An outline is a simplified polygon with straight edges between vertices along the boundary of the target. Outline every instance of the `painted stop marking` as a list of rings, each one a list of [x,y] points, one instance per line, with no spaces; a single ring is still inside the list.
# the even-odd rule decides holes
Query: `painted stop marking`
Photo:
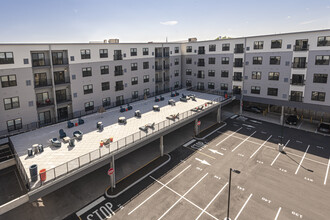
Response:
[[[114,169],[112,168],[111,167],[108,171],[108,175],[112,175],[114,173]]]

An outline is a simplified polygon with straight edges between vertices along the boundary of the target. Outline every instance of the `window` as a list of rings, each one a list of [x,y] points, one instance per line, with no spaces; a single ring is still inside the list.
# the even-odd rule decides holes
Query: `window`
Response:
[[[198,46],[198,54],[205,54],[205,47],[204,46],[200,46],[199,48]]]
[[[204,71],[199,70],[197,76],[197,78],[201,78],[204,79],[205,77]]]
[[[214,89],[215,88],[214,84],[215,85],[213,82],[209,82],[208,85],[208,89]]]
[[[260,86],[251,86],[251,93],[254,94],[260,94]]]
[[[192,84],[191,80],[186,80],[186,87],[191,87],[192,85]]]
[[[226,91],[228,90],[228,84],[224,83],[221,83],[220,85],[220,89]]]
[[[40,87],[47,86],[51,85],[51,80],[47,81],[47,77],[46,73],[35,73],[34,76],[34,82],[35,88]]]
[[[234,63],[234,67],[243,67],[243,58],[235,58]]]
[[[133,56],[137,56],[137,48],[131,48],[130,51],[130,55]]]
[[[149,62],[143,62],[143,69],[149,69]]]
[[[144,89],[144,93],[143,91],[144,95],[149,95],[150,93],[150,89],[148,89],[150,88]]]
[[[221,71],[221,77],[226,78],[228,78],[229,74],[229,71],[223,70],[225,71]]]
[[[179,59],[177,58],[175,58],[174,63],[174,65],[179,65]]]
[[[222,57],[221,60],[221,64],[229,64],[229,57]]]
[[[131,84],[134,85],[138,84],[138,77],[132,77],[131,80]]]
[[[198,63],[197,66],[205,66],[204,59],[198,59]]]
[[[85,50],[81,50],[81,59],[90,59],[91,55],[90,57],[90,50],[88,49],[83,49]]]
[[[253,64],[256,65],[261,65],[262,63],[262,57],[253,57]]]
[[[137,99],[138,97],[138,91],[133,91],[132,94],[132,99]]]
[[[0,52],[0,64],[13,64],[14,62],[13,53],[11,52]]]
[[[19,99],[18,95],[17,97],[7,98],[4,99],[4,106],[5,110],[8,110],[18,108],[20,107]]]
[[[313,81],[313,83],[327,83],[327,80],[328,74],[314,74]]]
[[[65,62],[64,64],[63,52],[53,52],[52,55],[53,61],[53,65],[62,65],[67,63]]]
[[[269,72],[268,79],[269,80],[277,80],[278,82],[279,78],[279,72]]]
[[[32,53],[32,65],[33,67],[42,66],[46,66],[45,57],[43,53]],[[48,66],[48,63],[47,64]]]
[[[318,101],[325,101],[325,97],[326,93],[324,92],[322,92],[312,91],[311,100]]]
[[[330,36],[320,36],[322,37],[318,37],[317,44],[317,46],[330,46]],[[1,60],[0,62],[1,64]]]
[[[83,105],[85,105],[85,109],[86,113],[88,111],[94,110],[94,102],[92,101],[88,102],[87,102]]]
[[[254,41],[254,49],[257,49],[255,50],[259,49],[263,49],[263,47],[264,41]]]
[[[119,66],[115,66],[114,76],[115,75],[116,76],[123,75],[123,70],[121,65]]]
[[[40,107],[49,105],[53,105],[53,100],[49,99],[49,97],[48,92],[45,92],[41,93],[37,93],[36,95],[36,99],[37,107]]]
[[[234,72],[233,81],[242,81],[242,72]]]
[[[271,49],[280,48],[282,47],[282,40],[272,40],[271,43]]]
[[[216,60],[216,58],[214,57],[210,57],[208,62],[210,63],[208,64],[215,64]]]
[[[143,48],[142,51],[143,51],[143,55],[149,55],[149,48]]]
[[[176,81],[174,84],[174,88],[176,89],[179,88],[179,81]]]
[[[319,55],[320,56],[316,56],[315,66],[316,65],[329,65],[329,56]]]
[[[222,51],[229,51],[230,49],[230,44],[228,43],[224,44],[222,44]]]
[[[208,72],[208,76],[211,77],[215,77],[215,70],[209,70]]]
[[[198,82],[197,85],[197,90],[204,90],[204,83],[202,82]]]
[[[209,51],[211,52],[216,51],[216,46],[214,43],[213,45],[209,45]]]
[[[50,111],[44,111],[46,112],[41,112],[38,114],[39,122],[40,125],[44,125],[50,123],[51,123],[52,119],[51,121],[51,115]]]
[[[254,72],[256,71],[252,72],[252,79],[255,79],[260,80],[261,78],[261,72]]]
[[[91,84],[87,85],[85,85],[83,86],[84,94],[88,94],[93,93],[93,85]]]
[[[135,71],[138,70],[138,64],[136,63],[131,63],[131,71]]]
[[[122,60],[122,55],[121,50],[114,50],[114,60]]]
[[[192,70],[190,69],[186,69],[186,75],[192,75]]]
[[[15,130],[21,129],[22,127],[22,119],[20,118],[16,118],[18,119],[15,119],[7,121],[7,129],[9,132]]]
[[[186,58],[186,64],[192,64],[192,58]]]
[[[123,81],[116,81],[115,86],[115,91],[119,91],[124,90],[124,86]]]
[[[244,51],[244,45],[242,44],[235,44],[234,53],[243,53]]]
[[[92,75],[92,68],[90,67],[85,67],[87,68],[82,68],[82,73],[83,77],[93,76]]]
[[[175,70],[174,73],[175,78],[176,77],[179,76],[179,70]]]
[[[149,82],[149,75],[144,75],[143,78],[143,82],[145,83]]]
[[[186,49],[187,54],[188,53],[192,52],[192,46],[187,46]]]
[[[102,82],[101,87],[102,85],[102,91],[110,90],[110,83],[108,82]]]
[[[17,86],[16,75],[7,75],[5,76],[1,76],[1,82],[2,88],[8,87]]]
[[[175,48],[174,52],[177,53],[179,53],[179,47],[175,47]]]
[[[108,98],[103,98],[102,101],[102,106],[104,107],[111,106],[111,102],[110,97],[106,97]]]
[[[102,66],[100,67],[101,73],[101,75],[105,74],[109,74],[109,66]]]
[[[271,56],[270,59],[270,65],[280,65],[280,63],[281,57],[279,56]]]
[[[278,88],[268,88],[267,95],[272,96],[277,96],[278,94]]]
[[[101,49],[99,50],[100,54],[100,58],[108,58],[108,49]]]

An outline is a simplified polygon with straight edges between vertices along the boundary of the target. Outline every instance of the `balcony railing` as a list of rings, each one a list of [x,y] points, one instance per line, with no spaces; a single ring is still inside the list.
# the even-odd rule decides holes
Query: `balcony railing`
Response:
[[[162,69],[162,65],[156,65],[155,68],[157,71],[161,71]]]
[[[50,66],[50,60],[48,59],[39,59],[37,60],[32,60],[32,67],[46,67]]]
[[[205,50],[200,50],[199,48],[198,53],[199,54],[205,54]]]
[[[164,67],[165,70],[168,70],[170,68],[169,65],[170,64],[165,64]]]
[[[164,52],[164,57],[169,57],[169,52]]]
[[[292,64],[292,68],[302,68],[302,69],[307,67],[307,62],[293,62]]]
[[[235,67],[243,67],[243,63],[241,62],[234,62],[233,65]]]
[[[234,53],[244,53],[244,48],[234,48]]]
[[[66,83],[70,83],[70,77],[68,77],[70,76],[66,77],[62,79],[54,80],[55,85],[66,84]]]
[[[242,76],[233,76],[233,81],[242,81]]]
[[[289,97],[289,101],[299,102],[303,102],[303,98],[305,97],[300,96],[296,96],[290,95]]]
[[[115,76],[123,75],[123,70],[115,70],[114,73]]]
[[[48,79],[50,80],[39,80],[34,82],[34,88],[40,88],[45,87],[52,86],[52,80]]]
[[[170,77],[168,76],[164,78],[164,81],[167,82],[170,80]]]
[[[305,85],[305,80],[304,79],[300,80],[295,79],[291,79],[290,82],[291,85],[301,85],[301,86]]]
[[[131,56],[137,56],[137,52],[131,52]]]
[[[56,99],[57,104],[63,103],[66,102],[72,101],[72,99],[71,95],[66,95],[68,96],[57,96]]]
[[[161,83],[163,81],[162,78],[157,78],[155,79],[156,83]]]
[[[115,54],[114,56],[114,60],[122,60],[123,59],[122,54]]]
[[[203,86],[197,86],[197,90],[201,90],[201,91],[205,90],[205,87]]]
[[[309,49],[309,45],[305,46],[301,45],[294,45],[294,49],[292,50],[297,51],[308,51]]]
[[[162,57],[162,53],[160,52],[156,53],[155,54],[156,59],[157,58],[161,58]]]
[[[198,62],[197,66],[205,66],[205,62]]]
[[[68,58],[64,58],[60,59],[53,59],[53,65],[67,65],[68,63]]]
[[[37,103],[37,108],[41,108],[42,107],[54,105],[54,99],[50,98],[42,100],[37,100],[36,105]]]
[[[120,91],[124,89],[124,85],[116,85],[115,87],[115,91]]]

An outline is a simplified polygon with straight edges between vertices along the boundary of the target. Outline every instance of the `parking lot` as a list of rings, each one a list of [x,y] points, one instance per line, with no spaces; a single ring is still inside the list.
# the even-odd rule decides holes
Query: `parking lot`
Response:
[[[239,118],[226,120],[227,125],[205,139],[204,145],[196,142],[180,147],[182,150],[194,152],[165,174],[157,172],[147,177],[145,181],[153,182],[150,186],[139,194],[134,196],[127,202],[113,207],[114,214],[111,218],[118,219],[225,219],[227,211],[229,167],[241,171],[240,175],[232,172],[230,214],[231,219],[327,219],[330,214],[329,206],[330,198],[330,189],[328,176],[330,151],[327,144],[329,138],[320,135],[284,127],[283,134],[280,126],[247,118],[237,117]],[[282,141],[285,146],[283,153],[279,153],[277,144]],[[107,201],[113,204],[118,203],[122,198]]]

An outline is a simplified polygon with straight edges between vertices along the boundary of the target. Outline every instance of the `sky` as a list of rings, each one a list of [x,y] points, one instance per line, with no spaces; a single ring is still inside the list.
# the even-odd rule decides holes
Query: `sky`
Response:
[[[243,0],[132,0],[7,0],[0,0],[0,43],[27,42],[35,43],[40,42],[54,43],[59,42],[76,42],[103,41],[104,39],[117,38],[122,42],[153,42],[166,41],[182,41],[194,36],[199,40],[212,40],[220,36],[238,37],[313,30],[330,29],[330,0],[275,0],[271,1]]]

